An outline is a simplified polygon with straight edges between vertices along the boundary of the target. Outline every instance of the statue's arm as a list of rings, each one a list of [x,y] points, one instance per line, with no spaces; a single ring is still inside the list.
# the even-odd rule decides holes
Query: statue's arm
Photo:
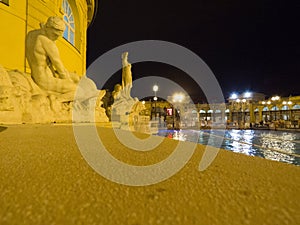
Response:
[[[43,42],[43,46],[45,50],[48,57],[49,57],[52,64],[56,70],[60,78],[64,79],[69,77],[68,71],[66,69],[61,61],[59,51],[55,43],[55,42],[48,40],[44,40]]]

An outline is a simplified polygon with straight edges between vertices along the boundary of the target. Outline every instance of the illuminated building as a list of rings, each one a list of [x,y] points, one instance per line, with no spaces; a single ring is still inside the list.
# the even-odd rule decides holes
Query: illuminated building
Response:
[[[97,0],[26,0],[2,0],[0,3],[0,28],[1,32],[0,41],[0,47],[1,51],[0,58],[0,63],[6,70],[18,70],[22,72],[30,72],[29,66],[25,59],[25,39],[28,32],[32,30],[40,28],[40,23],[45,23],[50,16],[59,16],[63,17],[66,25],[64,36],[57,41],[57,45],[60,51],[60,55],[63,62],[67,69],[80,75],[84,74],[86,69],[87,28],[92,21],[94,17],[97,6]]]

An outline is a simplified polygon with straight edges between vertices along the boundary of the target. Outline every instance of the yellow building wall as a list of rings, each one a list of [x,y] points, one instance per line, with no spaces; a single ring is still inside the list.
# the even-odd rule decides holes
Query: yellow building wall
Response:
[[[15,0],[10,2],[9,6],[0,3],[0,64],[4,66],[7,70],[16,69],[30,73],[30,68],[25,58],[25,41],[26,35],[29,31],[40,28],[40,23],[45,23],[50,16],[63,16],[63,12],[61,8],[62,0]],[[67,69],[71,72],[75,72],[80,75],[84,74],[86,70],[86,54],[87,36],[88,8],[86,0],[68,0],[72,9],[75,22],[75,47],[62,37],[56,42],[59,49],[62,61]]]
[[[22,0],[15,0],[10,2],[9,6],[8,6],[0,2],[0,64],[5,68],[9,70],[13,69],[17,69],[24,72],[25,54],[25,45],[26,23],[26,1]]]

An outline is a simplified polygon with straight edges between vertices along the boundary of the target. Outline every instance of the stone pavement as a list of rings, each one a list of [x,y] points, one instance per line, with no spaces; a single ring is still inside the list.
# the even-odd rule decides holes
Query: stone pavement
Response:
[[[141,187],[134,187],[122,185],[109,181],[98,174],[90,167],[80,154],[73,135],[72,126],[68,125],[11,125],[1,127],[0,131],[0,225],[69,225],[81,224],[88,225],[92,224],[99,225],[137,225],[160,224],[168,225],[229,224],[300,224],[300,167],[249,156],[222,150],[209,168],[201,173],[197,169],[205,147],[198,145],[193,157],[181,171],[167,180],[157,184]],[[112,155],[125,162],[132,164],[144,164],[148,165],[166,158],[172,151],[178,141],[166,139],[156,150],[148,152],[135,152],[120,144],[114,136],[112,129],[99,127],[98,132]],[[144,134],[135,134],[141,138],[146,138]]]

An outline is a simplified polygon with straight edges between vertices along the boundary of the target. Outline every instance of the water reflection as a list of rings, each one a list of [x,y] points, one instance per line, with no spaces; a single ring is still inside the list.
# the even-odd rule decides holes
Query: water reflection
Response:
[[[262,148],[266,149],[263,152],[265,158],[270,159],[276,160],[278,161],[289,162],[291,163],[296,160],[296,158],[295,154],[297,154],[296,147],[297,142],[294,142],[297,138],[296,134],[290,133],[262,133],[260,137],[262,138],[261,139]]]
[[[182,141],[186,141],[187,138],[186,137],[188,136],[181,131],[175,131],[173,135],[173,139]]]
[[[235,152],[243,153],[249,155],[255,155],[255,152],[253,148],[252,147],[252,140],[254,137],[254,131],[250,130],[231,130],[227,132],[226,131],[224,145],[222,145],[223,148],[231,150]]]
[[[261,157],[272,160],[290,163],[296,165],[300,165],[300,133],[273,131],[247,130],[226,130],[224,138],[222,143],[221,148],[248,155]],[[202,130],[198,131],[194,130],[181,130],[177,131],[163,130],[158,135],[182,141],[191,141],[206,145],[218,146],[217,144],[223,136],[224,131],[212,130]]]

